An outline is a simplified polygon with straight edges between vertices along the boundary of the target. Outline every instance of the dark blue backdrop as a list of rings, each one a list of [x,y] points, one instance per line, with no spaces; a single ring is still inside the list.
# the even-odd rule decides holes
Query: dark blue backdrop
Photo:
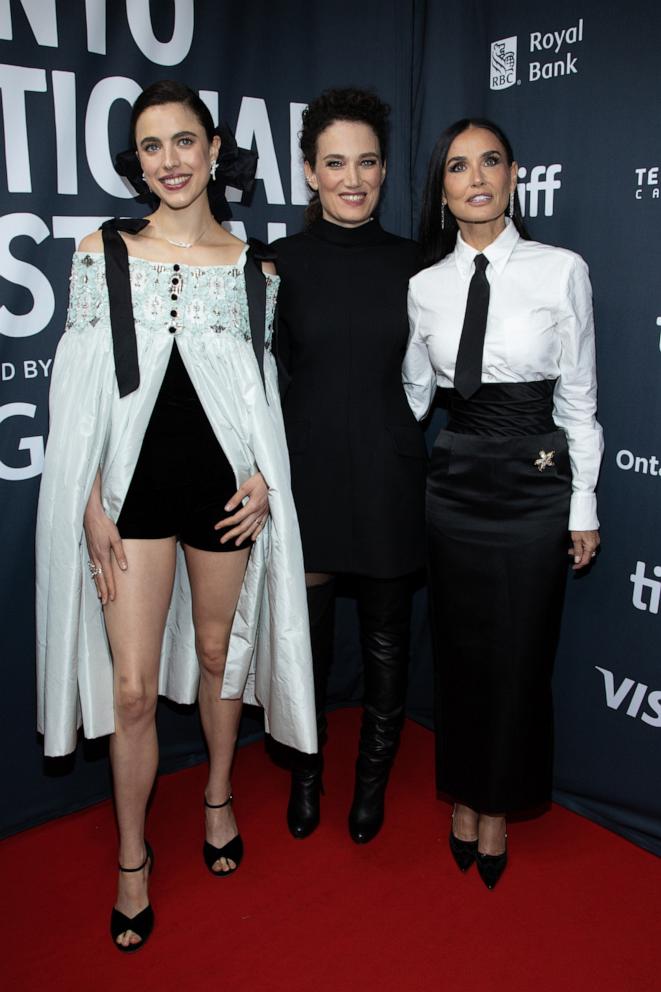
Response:
[[[600,382],[600,412],[607,444],[599,496],[604,548],[593,574],[571,581],[556,674],[556,796],[561,801],[661,854],[659,632],[661,628],[661,542],[656,524],[661,488],[660,398],[659,193],[658,54],[661,14],[656,4],[558,0],[552,5],[512,0],[477,3],[364,0],[350,28],[330,5],[299,0],[276,4],[253,0],[238,5],[199,0],[131,0],[113,5],[9,0],[0,6],[0,82],[4,141],[0,153],[3,212],[0,218],[0,562],[2,698],[2,779],[6,789],[0,831],[8,832],[96,800],[109,791],[104,743],[86,743],[71,760],[44,765],[34,728],[33,531],[43,440],[47,433],[48,371],[63,324],[70,257],[75,241],[108,215],[139,213],[111,171],[110,154],[125,146],[130,100],[153,78],[175,77],[192,85],[260,154],[260,180],[251,206],[234,205],[235,220],[251,235],[271,239],[300,228],[304,193],[295,141],[302,106],[326,85],[373,85],[393,107],[393,138],[381,221],[396,233],[413,234],[429,152],[440,129],[458,116],[487,114],[506,127],[522,167],[520,193],[533,237],[579,250],[590,264],[595,292]],[[198,760],[202,754],[197,715],[164,705],[159,715],[164,769]],[[358,651],[351,599],[341,601],[332,697],[338,702],[360,694]],[[410,710],[422,720],[430,718],[429,648],[422,591],[416,603]],[[260,722],[249,716],[243,734],[256,733]]]

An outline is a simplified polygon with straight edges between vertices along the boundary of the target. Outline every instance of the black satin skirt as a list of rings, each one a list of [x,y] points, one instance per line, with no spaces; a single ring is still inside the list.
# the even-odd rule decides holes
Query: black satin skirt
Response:
[[[551,412],[553,382],[485,386],[449,420],[451,429],[441,431],[432,452],[426,496],[431,605],[435,650],[435,711],[437,734],[437,790],[479,811],[496,814],[525,810],[550,800],[552,780],[553,726],[551,677],[559,630],[569,560],[567,531],[571,488],[571,473],[565,433],[554,428]],[[534,426],[552,429],[529,434]]]

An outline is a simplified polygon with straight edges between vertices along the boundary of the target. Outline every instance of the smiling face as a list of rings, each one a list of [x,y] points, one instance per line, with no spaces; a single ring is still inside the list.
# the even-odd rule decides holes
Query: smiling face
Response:
[[[135,130],[135,142],[145,179],[150,187],[160,198],[162,203],[173,209],[181,209],[190,205],[206,190],[211,163],[217,158],[220,147],[220,139],[216,136],[210,144],[203,125],[192,110],[182,103],[167,103],[147,108],[138,118]]]
[[[516,163],[509,164],[502,144],[492,131],[472,125],[456,137],[450,146],[445,165],[443,180],[444,201],[456,219],[464,237],[479,234],[481,241],[487,233],[496,237],[505,226],[504,216],[509,202],[510,192],[516,189],[517,167]],[[470,225],[486,225],[487,230],[477,231]]]
[[[323,130],[317,140],[315,163],[304,162],[306,177],[311,188],[318,192],[322,208],[322,215],[325,220],[346,227],[355,227],[366,223],[371,217],[378,203],[381,187],[385,177],[385,163],[382,162],[378,138],[372,128],[365,123],[350,121],[336,121]]]

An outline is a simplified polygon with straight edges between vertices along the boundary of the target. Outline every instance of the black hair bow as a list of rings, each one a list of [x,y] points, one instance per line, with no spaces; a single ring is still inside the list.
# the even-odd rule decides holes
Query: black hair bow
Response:
[[[258,157],[256,152],[238,147],[233,133],[226,122],[222,122],[213,132],[221,138],[220,153],[217,160],[216,179],[210,179],[207,189],[210,207],[216,220],[220,222],[231,218],[231,211],[225,195],[227,186],[231,186],[245,192],[250,192],[254,185]],[[136,191],[138,201],[146,204],[153,210],[157,208],[160,201],[159,197],[151,190],[143,178],[139,160],[135,147],[118,153],[114,163],[116,172],[127,179]]]

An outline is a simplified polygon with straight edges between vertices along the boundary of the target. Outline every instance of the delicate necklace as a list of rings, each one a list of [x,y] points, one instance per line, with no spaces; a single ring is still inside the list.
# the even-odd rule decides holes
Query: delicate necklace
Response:
[[[208,229],[208,225],[207,224],[200,234],[191,242],[185,242],[169,238],[165,235],[161,235],[162,238],[172,245],[180,248],[189,249],[196,245],[201,239]]]

